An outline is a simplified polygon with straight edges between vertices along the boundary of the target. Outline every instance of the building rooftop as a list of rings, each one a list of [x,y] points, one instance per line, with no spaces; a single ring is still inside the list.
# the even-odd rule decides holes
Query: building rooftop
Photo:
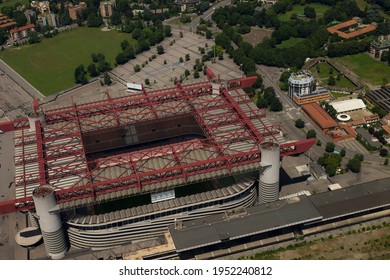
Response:
[[[382,144],[378,141],[373,141],[373,137],[366,129],[359,127],[360,128],[356,128],[356,132],[360,135],[372,146],[376,148],[378,148],[382,146]]]
[[[228,213],[215,215],[204,218],[186,222],[179,224],[168,226],[177,251],[181,252],[224,242],[225,241],[232,240],[299,224],[303,224],[312,221],[329,221],[342,217],[381,208],[390,206],[390,178],[384,179],[344,188],[309,196],[310,197],[302,196],[286,200],[250,207],[236,213]]]
[[[244,237],[287,227],[294,225],[312,221],[320,220],[322,216],[317,210],[306,196],[300,196],[290,199],[256,206],[244,209],[240,211],[215,215],[209,217],[181,223],[180,228],[174,225],[169,226],[169,230],[175,245],[177,251],[179,252],[219,243],[224,241],[238,239]]]
[[[305,84],[312,83],[314,80],[313,76],[307,73],[300,72],[298,73],[292,73],[289,79],[290,84],[291,83],[298,84]]]
[[[326,129],[335,127],[338,125],[336,121],[328,114],[321,107],[321,106],[316,103],[309,103],[311,104],[306,104],[302,106],[303,110],[323,129]]]
[[[35,28],[35,25],[33,24],[30,24],[17,28],[10,30],[10,33],[14,33],[19,32],[33,28]]]
[[[383,87],[383,88],[369,92],[366,95],[366,97],[370,99],[371,101],[375,103],[382,108],[387,111],[390,112],[390,87]]]
[[[332,105],[337,112],[337,113],[341,113],[351,111],[362,109],[364,109],[367,107],[366,106],[362,99],[347,99],[349,100],[335,101],[330,103],[330,105]]]
[[[312,139],[285,143],[280,133],[279,125],[273,125],[266,119],[264,110],[259,110],[241,88],[251,84],[256,80],[252,77],[227,81],[222,87],[220,83],[214,83],[215,75],[209,70],[210,81],[151,91],[143,91],[130,94],[122,93],[112,97],[108,92],[103,98],[78,104],[73,103],[67,106],[47,108],[45,112],[45,126],[35,121],[36,131],[31,131],[27,117],[14,121],[15,133],[15,172],[16,206],[18,210],[33,208],[31,192],[42,183],[49,184],[56,190],[57,201],[71,207],[110,200],[137,194],[155,192],[193,183],[255,170],[260,167],[260,157],[259,142],[270,140],[281,143],[281,155],[285,156],[305,152],[316,142]],[[189,138],[185,135],[198,135]],[[174,141],[173,136],[179,137]]]
[[[355,25],[359,24],[357,20],[353,19],[348,21],[337,24],[326,29],[331,33],[338,33],[340,37],[345,38],[343,39],[348,39],[359,36],[366,33],[370,32],[378,28],[374,25],[368,25],[362,26],[358,29],[350,32],[345,32],[340,30],[349,27],[351,27]]]

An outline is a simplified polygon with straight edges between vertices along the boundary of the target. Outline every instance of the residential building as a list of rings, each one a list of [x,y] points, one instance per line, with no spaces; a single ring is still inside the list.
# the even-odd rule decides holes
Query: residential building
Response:
[[[385,51],[389,51],[390,49],[390,35],[385,35],[387,36],[381,35],[376,40],[371,43],[370,50],[370,54],[371,54],[376,58],[380,58],[383,52]]]
[[[47,12],[50,12],[50,6],[49,1],[32,1],[31,3],[31,7],[34,8],[38,9],[39,13],[43,15],[44,14]]]
[[[110,0],[106,1],[101,1],[100,4],[100,11],[101,15],[103,18],[107,18],[111,16],[113,11],[115,7],[115,1],[113,0]]]
[[[28,37],[31,32],[35,31],[35,25],[33,24],[28,24],[28,25],[17,28],[10,30],[10,33],[11,39],[15,41],[23,39]]]
[[[16,22],[11,19],[7,16],[3,14],[0,13],[0,29],[5,29],[7,30],[16,26]]]
[[[181,13],[182,12],[191,12],[195,10],[196,10],[197,4],[198,6],[201,2],[201,0],[176,0],[175,3],[175,4],[180,6]]]
[[[87,8],[87,6],[85,2],[79,2],[78,6],[71,3],[68,4],[68,9],[70,18],[73,20],[77,20],[77,14],[81,12],[83,10]]]

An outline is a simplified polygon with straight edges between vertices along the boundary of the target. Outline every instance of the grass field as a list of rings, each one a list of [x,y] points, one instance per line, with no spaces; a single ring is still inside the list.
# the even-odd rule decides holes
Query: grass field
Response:
[[[334,59],[341,63],[357,75],[361,77],[365,81],[374,85],[380,85],[383,83],[383,79],[388,79],[389,81],[390,75],[390,66],[387,65],[379,61],[374,60],[373,58],[366,53],[359,53],[361,54],[352,55],[336,58]]]
[[[336,92],[331,92],[331,94],[334,98],[339,99],[337,98],[342,98],[348,96],[349,94],[342,93]]]
[[[92,62],[91,55],[93,53],[102,52],[105,56],[107,61],[113,66],[115,61],[115,56],[121,51],[120,44],[125,39],[134,44],[136,43],[129,34],[114,31],[104,32],[99,29],[89,28],[80,28],[67,32],[61,33],[54,38],[44,39],[41,43],[33,45],[28,45],[18,48],[10,48],[0,53],[0,58],[2,59],[40,91],[44,94],[48,95],[70,87],[74,85],[74,70],[79,64],[84,64],[85,68]]]
[[[0,9],[5,6],[11,6],[13,7],[16,3],[20,3],[26,5],[29,3],[29,0],[3,0],[2,4],[1,2],[0,5]]]
[[[282,21],[286,21],[290,20],[291,15],[295,13],[296,14],[303,14],[305,6],[299,5],[294,5],[292,10],[280,15],[279,18]],[[327,11],[331,7],[327,5],[317,4],[313,3],[315,4],[309,4],[308,6],[312,7],[315,9],[316,13],[316,18],[318,18],[322,17],[326,10]]]
[[[297,38],[291,37],[293,38],[289,38],[289,39],[284,41],[280,44],[275,47],[279,48],[287,48],[292,47],[297,44],[302,42],[306,39],[302,38]]]
[[[320,72],[319,73],[317,72],[318,75],[325,85],[327,84],[327,81],[331,74],[330,73],[330,69],[333,68],[333,72],[332,74],[335,78],[339,75],[339,71],[338,71],[333,67],[324,61],[323,63],[318,63],[319,68]],[[350,89],[353,89],[357,87],[348,79],[345,76],[341,75],[340,80],[336,79],[336,83],[335,86],[338,87],[342,87]],[[317,71],[315,67],[314,67],[310,70],[314,71]]]

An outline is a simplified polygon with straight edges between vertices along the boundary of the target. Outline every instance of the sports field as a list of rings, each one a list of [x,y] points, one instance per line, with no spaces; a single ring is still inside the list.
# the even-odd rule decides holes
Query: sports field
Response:
[[[280,15],[279,18],[282,21],[286,21],[290,20],[291,15],[295,13],[295,14],[299,15],[304,13],[304,7],[306,6],[300,5],[294,5],[292,10]],[[315,9],[316,13],[316,18],[321,18],[325,12],[326,11],[331,8],[329,7],[331,6],[320,4],[319,4],[316,3],[307,5]]]
[[[86,68],[92,61],[91,54],[100,52],[104,54],[108,62],[113,66],[115,61],[115,56],[121,51],[120,44],[123,40],[127,40],[133,44],[137,44],[128,33],[120,33],[114,30],[106,32],[93,28],[78,28],[71,31],[61,33],[55,37],[48,39],[44,39],[41,43],[23,46],[19,48],[10,48],[0,53],[0,58],[4,61],[46,96],[70,87],[74,85],[74,70],[78,65],[83,64]]]
[[[341,63],[361,78],[367,82],[374,85],[382,85],[384,79],[390,80],[390,66],[383,63],[375,60],[370,56],[366,53],[360,53],[360,54],[344,56],[344,57],[335,58],[335,60]]]

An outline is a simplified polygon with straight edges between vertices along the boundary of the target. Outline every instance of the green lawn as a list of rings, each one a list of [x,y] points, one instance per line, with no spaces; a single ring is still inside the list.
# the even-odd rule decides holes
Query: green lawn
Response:
[[[337,99],[340,98],[348,96],[349,94],[342,93],[336,92],[331,92],[331,95],[335,98]]]
[[[177,25],[191,25],[191,22],[186,23],[182,23],[180,20],[180,17],[175,17],[177,18],[174,18],[170,20],[168,20],[168,24]],[[188,15],[191,19],[191,21],[195,19],[198,16],[195,14],[188,14]]]
[[[302,38],[296,38],[292,37],[287,40],[284,41],[275,47],[280,48],[287,48],[292,47],[297,44],[302,42],[306,39]]]
[[[332,75],[336,78],[340,73],[333,67],[327,63],[326,62],[322,62],[317,64],[319,67],[320,72],[319,73],[317,72],[318,75],[325,85],[327,84],[327,81],[331,74],[330,73],[330,69],[334,69]],[[357,87],[348,79],[345,76],[341,75],[340,80],[336,79],[336,83],[335,86],[338,87],[344,87],[349,89],[353,89]],[[311,71],[317,71],[317,67],[313,67],[312,69],[311,67]]]
[[[359,53],[361,54],[352,55],[336,58],[334,59],[341,63],[356,74],[361,77],[365,81],[374,85],[381,85],[386,77],[389,81],[390,73],[390,66],[387,65],[379,61],[374,60],[373,58],[366,53]]]
[[[100,52],[104,54],[108,62],[113,66],[115,61],[115,56],[121,51],[120,44],[125,39],[134,44],[136,43],[129,34],[115,31],[104,32],[99,29],[91,28],[79,28],[71,31],[61,33],[54,38],[44,39],[41,43],[33,45],[28,45],[18,48],[10,48],[0,53],[0,57],[41,92],[46,95],[54,93],[74,85],[74,70],[79,64],[84,64],[85,68],[92,62],[91,54]]]
[[[16,3],[20,3],[25,5],[26,7],[29,2],[29,0],[3,0],[1,4],[0,2],[0,9],[5,6],[11,6],[13,7]]]
[[[284,14],[279,15],[279,19],[282,21],[286,21],[290,20],[291,15],[294,13],[298,15],[299,14],[303,14],[304,12],[304,7],[306,6],[298,5],[294,5],[292,10],[290,11],[288,11]],[[321,4],[313,3],[315,4],[309,4],[308,6],[312,7],[315,9],[317,17],[318,18],[322,17],[326,10],[330,9],[330,6]]]

